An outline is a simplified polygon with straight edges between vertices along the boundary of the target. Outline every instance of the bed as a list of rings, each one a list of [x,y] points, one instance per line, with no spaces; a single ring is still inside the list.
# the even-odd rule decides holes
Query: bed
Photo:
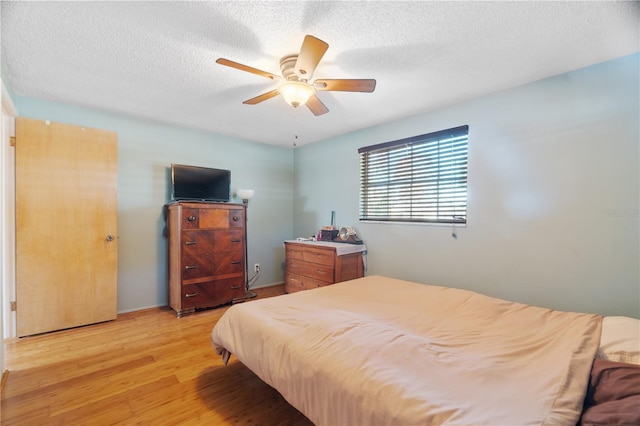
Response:
[[[228,309],[211,331],[212,345],[226,363],[232,354],[317,425],[438,424],[467,425],[575,425],[580,419],[594,359],[599,347],[603,317],[591,314],[562,312],[493,298],[465,290],[421,284],[378,276],[370,276],[321,288],[235,305]]]

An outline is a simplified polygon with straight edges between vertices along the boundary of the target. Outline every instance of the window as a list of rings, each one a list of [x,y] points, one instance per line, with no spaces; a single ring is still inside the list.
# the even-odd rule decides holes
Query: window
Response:
[[[361,148],[358,151],[360,155],[360,221],[371,221],[466,224],[467,198],[468,125],[450,129]]]

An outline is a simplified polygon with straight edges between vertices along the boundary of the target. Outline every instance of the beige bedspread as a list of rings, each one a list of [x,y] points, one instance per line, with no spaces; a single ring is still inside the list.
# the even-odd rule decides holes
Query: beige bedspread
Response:
[[[492,298],[468,291],[420,284],[377,276],[363,278],[313,290],[235,305],[224,314],[212,331],[212,342],[218,354],[232,353],[263,380],[278,390],[290,403],[317,425],[423,425],[440,424],[463,425],[575,425],[579,417],[600,335],[601,316],[561,312]]]

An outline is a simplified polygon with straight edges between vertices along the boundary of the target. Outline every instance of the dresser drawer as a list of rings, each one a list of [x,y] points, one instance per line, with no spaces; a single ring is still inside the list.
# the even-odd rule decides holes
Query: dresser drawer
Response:
[[[245,269],[244,264],[244,252],[240,251],[234,251],[232,252],[226,252],[185,255],[183,256],[182,271],[182,284],[188,284],[205,281],[211,277],[216,276],[222,276],[223,279],[227,275],[234,275],[243,274]]]
[[[208,229],[219,228],[223,229],[232,228],[244,228],[244,214],[243,209],[222,209],[183,207],[182,214],[182,229]]]
[[[335,251],[331,249],[325,249],[292,245],[286,245],[286,258],[300,260],[313,263],[325,265],[333,267],[335,262]]]
[[[235,229],[231,230],[189,230],[183,231],[181,236],[182,250],[186,255],[211,253],[229,251],[241,251],[244,247],[244,230],[240,229]]]
[[[287,258],[286,263],[286,272],[318,280],[329,283],[334,283],[334,268],[330,266],[306,262],[294,259]]]
[[[307,290],[324,286],[329,285],[330,283],[312,278],[306,277],[292,273],[286,271],[285,275],[285,279],[284,288],[286,293],[290,293],[303,290]]]
[[[200,209],[194,208],[183,208],[181,216],[181,229],[199,229],[199,223]]]
[[[243,297],[244,293],[244,288],[243,277],[236,277],[236,278],[217,280],[194,284],[183,285],[181,295],[183,309],[194,308],[202,308],[215,306],[226,303],[235,298]]]
[[[229,215],[229,227],[234,228],[244,228],[244,213],[242,209],[239,209],[235,210],[230,210]]]

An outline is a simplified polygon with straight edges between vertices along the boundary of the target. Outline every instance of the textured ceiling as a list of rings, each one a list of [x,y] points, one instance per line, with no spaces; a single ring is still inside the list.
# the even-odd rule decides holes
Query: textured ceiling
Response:
[[[16,95],[68,103],[210,131],[220,134],[282,146],[293,146],[296,134],[300,145],[427,111],[487,93],[519,85],[639,51],[639,2],[437,2],[433,1],[337,2],[310,1],[172,2],[16,2],[3,0],[1,6],[1,43],[4,74]],[[378,80],[375,93],[318,92],[330,112],[317,118],[305,107],[294,109],[279,96],[252,107],[241,102],[277,87],[270,79],[215,64],[216,58],[223,57],[279,75],[279,58],[298,52],[305,34],[313,35],[329,43],[329,49],[315,71],[314,78],[372,78]]]

